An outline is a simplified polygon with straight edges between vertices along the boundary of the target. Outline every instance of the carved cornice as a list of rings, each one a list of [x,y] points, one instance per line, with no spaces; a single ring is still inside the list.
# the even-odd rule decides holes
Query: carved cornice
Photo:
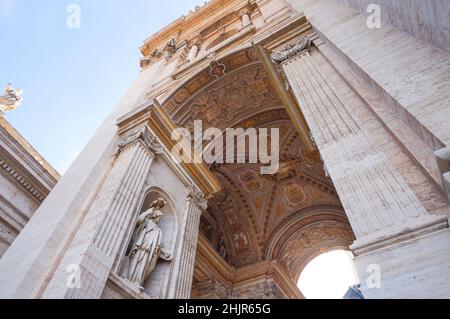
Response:
[[[140,140],[144,145],[152,154],[157,155],[161,155],[164,151],[162,146],[154,135],[150,131],[147,126],[143,126],[143,127],[133,130],[124,136],[120,139],[118,144],[119,148],[119,152],[125,148],[131,145]]]
[[[305,50],[309,50],[309,49],[311,45],[311,40],[308,38],[303,38],[295,44],[291,44],[287,45],[285,49],[279,52],[274,53],[270,56],[274,62],[281,63],[291,58],[304,51]]]
[[[206,199],[204,194],[196,188],[193,186],[192,185],[189,191],[188,198],[189,199],[200,209],[200,210],[205,211],[208,207],[207,199]]]
[[[30,144],[18,133],[16,129],[14,129],[4,117],[0,116],[0,130],[2,130],[6,133],[5,136],[9,136],[13,140],[27,153],[41,166],[46,173],[53,178],[55,182],[60,179],[60,175]]]
[[[198,8],[187,15],[179,18],[167,26],[151,36],[144,41],[144,45],[139,49],[144,56],[148,56],[154,48],[164,46],[170,38],[177,34],[182,34],[182,38],[176,39],[181,43],[188,39],[198,36],[202,30],[198,30],[198,25],[202,24],[206,21],[211,21],[206,25],[209,26],[215,22],[222,19],[231,12],[236,12],[236,16],[240,9],[254,6],[254,0],[248,1],[250,2],[239,0],[213,0],[208,2],[203,6]]]
[[[1,169],[8,175],[20,184],[23,188],[23,190],[27,192],[35,199],[40,203],[46,198],[47,194],[43,194],[39,191],[31,184],[21,175],[4,160],[0,158],[0,169]]]

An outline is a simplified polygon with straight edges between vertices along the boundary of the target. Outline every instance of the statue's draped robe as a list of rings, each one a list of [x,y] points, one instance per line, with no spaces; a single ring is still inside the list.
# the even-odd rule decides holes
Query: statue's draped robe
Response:
[[[5,91],[5,95],[4,96],[0,96],[0,111],[2,112],[9,111],[14,109],[19,105],[21,101],[21,97],[20,95],[22,91],[19,89],[18,91],[9,87],[7,87]]]
[[[0,111],[9,111],[15,109],[16,105],[15,104],[16,100],[8,99],[7,97],[1,96],[0,97]]]
[[[144,282],[154,269],[159,258],[160,258],[160,254],[162,234],[156,223],[146,217],[147,213],[139,218],[137,229],[135,233],[135,237],[136,239],[133,248],[134,253],[130,258],[130,263],[128,275],[128,280],[143,286]]]

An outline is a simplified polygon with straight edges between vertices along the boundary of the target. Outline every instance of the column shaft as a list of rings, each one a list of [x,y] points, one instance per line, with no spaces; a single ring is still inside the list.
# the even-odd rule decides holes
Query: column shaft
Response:
[[[308,41],[302,40],[298,44],[272,56],[274,61],[280,62],[283,70],[310,128],[313,137],[321,154],[328,172],[333,181],[357,239],[351,247],[356,256],[355,262],[361,282],[361,288],[366,298],[448,298],[450,291],[448,269],[450,265],[448,250],[450,243],[450,231],[446,216],[437,216],[429,214],[406,181],[396,170],[388,157],[374,140],[373,132],[366,130],[373,123],[361,121],[358,110],[348,101],[354,101],[351,89],[339,90],[335,85],[349,85],[343,79],[339,82],[339,76],[330,66],[319,64],[328,62],[320,57],[320,53],[317,49],[308,49]]]
[[[109,276],[121,244],[127,230],[131,225],[138,201],[147,175],[154,157],[154,153],[150,151],[143,140],[134,132],[126,141],[115,162],[81,224],[75,236],[50,281],[43,294],[43,298],[100,298],[107,280]],[[80,271],[80,283],[74,287],[67,284],[70,274],[66,271],[75,265]]]
[[[186,210],[183,219],[181,241],[178,247],[178,255],[180,256],[174,267],[177,278],[171,294],[175,299],[189,299],[191,295],[196,253],[201,215],[203,210],[206,209],[207,205],[202,194],[192,189],[191,192],[186,202]]]
[[[356,246],[362,246],[386,239],[433,222],[437,218],[429,216],[409,186],[395,170],[387,157],[376,145],[370,136],[361,128],[361,124],[345,103],[339,97],[315,63],[310,53],[304,51],[283,64],[283,68],[310,127],[313,136],[319,148],[329,173],[332,178],[357,238]]]

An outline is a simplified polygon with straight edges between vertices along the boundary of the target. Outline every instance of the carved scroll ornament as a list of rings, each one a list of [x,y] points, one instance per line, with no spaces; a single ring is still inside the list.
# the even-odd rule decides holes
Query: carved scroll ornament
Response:
[[[208,204],[204,194],[200,191],[194,187],[192,186],[190,189],[188,196],[188,199],[192,200],[193,203],[203,211],[207,209],[208,208]]]
[[[275,53],[272,54],[271,57],[274,62],[281,63],[287,60],[288,59],[293,57],[305,50],[309,49],[311,45],[311,41],[307,38],[303,38],[298,42],[297,43],[288,45],[285,49],[279,52]]]
[[[163,152],[163,148],[157,139],[150,131],[147,127],[143,127],[138,129],[133,130],[128,134],[120,139],[118,144],[120,151],[139,140],[141,140],[147,149],[156,155],[161,155]]]

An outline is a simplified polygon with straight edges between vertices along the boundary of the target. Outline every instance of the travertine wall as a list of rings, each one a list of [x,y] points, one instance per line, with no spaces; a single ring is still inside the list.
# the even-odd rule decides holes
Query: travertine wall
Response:
[[[448,93],[450,89],[450,55],[424,41],[409,35],[384,23],[380,29],[369,29],[366,23],[367,17],[355,9],[341,4],[334,0],[288,0],[294,9],[304,13],[322,39],[336,48],[338,52],[352,61],[364,75],[365,79],[371,79],[373,85],[382,91],[381,97],[425,143],[436,150],[450,143],[450,127],[445,119],[450,118],[450,106],[448,102]],[[445,31],[446,21],[440,27]]]
[[[380,6],[381,11],[382,23],[386,23],[440,48],[450,54],[450,2],[446,0],[351,0],[337,0],[338,2],[352,7],[364,13],[367,12],[368,5],[375,4]]]
[[[365,16],[358,11],[332,0],[317,1],[292,1],[293,6],[304,12],[320,38],[313,42],[317,48],[284,62],[283,68],[303,111],[354,229],[357,239],[351,248],[357,256],[356,263],[365,295],[369,298],[405,298],[420,297],[443,298],[450,296],[448,280],[449,255],[447,249],[450,238],[447,218],[449,214],[448,204],[442,185],[441,173],[437,168],[433,152],[450,142],[448,93],[450,89],[450,56],[432,45],[385,24],[379,29],[368,29]],[[369,272],[372,266],[377,266],[381,273],[381,289],[372,289]],[[378,222],[384,225],[377,231]]]

